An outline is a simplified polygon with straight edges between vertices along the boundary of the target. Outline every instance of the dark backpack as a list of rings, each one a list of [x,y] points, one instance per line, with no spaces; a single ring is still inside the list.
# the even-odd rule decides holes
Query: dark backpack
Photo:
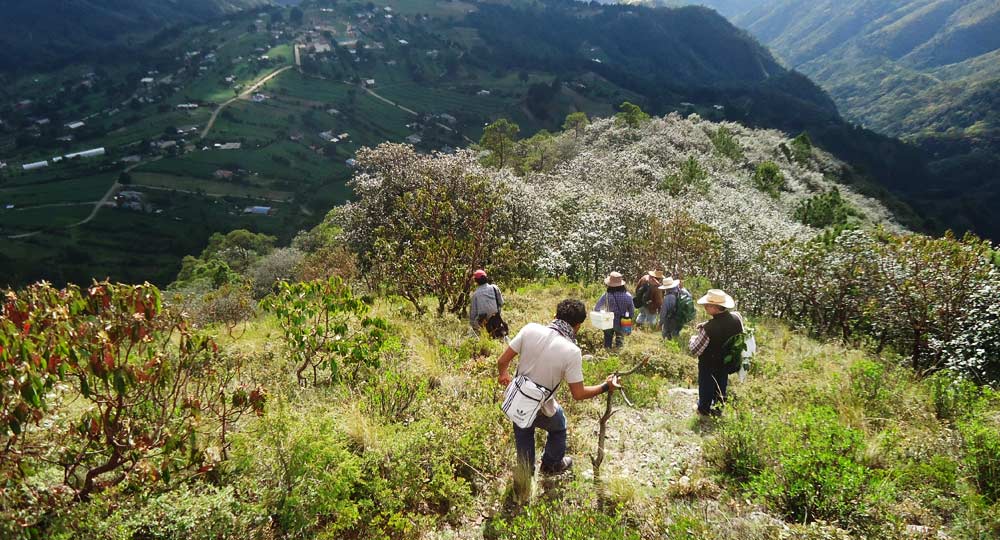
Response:
[[[683,290],[679,290],[676,295],[675,313],[675,317],[678,329],[684,326],[695,319],[696,312],[694,300],[690,294]]]
[[[636,291],[636,294],[633,298],[634,307],[638,309],[644,308],[649,300],[649,293],[650,289],[649,280],[639,285]]]
[[[502,339],[509,335],[509,326],[502,318],[499,298],[498,293],[498,288],[494,287],[494,296],[498,311],[486,320],[482,324],[489,336],[496,339]]]

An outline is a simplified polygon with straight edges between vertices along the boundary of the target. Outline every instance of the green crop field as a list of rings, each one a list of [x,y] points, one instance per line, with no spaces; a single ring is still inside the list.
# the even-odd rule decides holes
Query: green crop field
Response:
[[[464,93],[449,89],[438,87],[433,87],[409,81],[384,85],[379,85],[376,89],[377,93],[399,104],[423,113],[439,114],[444,113],[454,114],[459,113],[473,114],[485,117],[493,117],[501,114],[512,105],[509,100],[493,96],[479,96],[474,93]]]
[[[185,177],[154,173],[143,172],[133,174],[133,182],[137,187],[144,186],[202,193],[208,196],[232,196],[255,199],[287,201],[292,197],[292,193],[266,189],[251,185],[246,185],[229,182],[206,180],[198,178]]]
[[[526,83],[520,73],[495,73],[463,62],[457,78],[444,67],[455,43],[482,44],[474,29],[448,30],[416,14],[439,18],[460,17],[475,6],[461,1],[442,3],[426,0],[403,0],[373,19],[355,20],[359,6],[338,6],[327,13],[307,4],[304,25],[287,25],[289,10],[281,17],[259,12],[233,16],[218,25],[193,25],[171,31],[146,48],[141,61],[104,66],[71,66],[35,76],[16,78],[0,92],[0,97],[32,97],[37,103],[48,102],[52,124],[35,130],[37,143],[26,143],[9,129],[0,129],[0,147],[11,167],[0,180],[0,206],[16,205],[18,214],[0,212],[0,227],[19,232],[46,232],[2,246],[27,267],[52,269],[51,276],[78,279],[87,272],[131,277],[167,275],[168,262],[199,251],[210,233],[245,226],[286,237],[353,196],[348,184],[353,172],[345,163],[362,147],[404,141],[409,135],[421,135],[420,151],[463,144],[463,136],[478,139],[484,123],[505,116],[519,123],[526,135],[546,122],[530,116],[523,104],[527,85],[552,82],[553,74],[531,72]],[[102,207],[93,222],[67,230],[93,208],[72,204],[99,200],[126,166],[118,160],[129,155],[142,155],[142,164],[131,171],[132,183],[159,214],[134,213]],[[309,58],[312,67],[286,70],[257,90],[269,97],[260,103],[236,95],[271,72],[293,62],[294,43],[330,39],[356,39],[368,44],[358,63],[341,48]],[[618,88],[598,80],[588,92],[567,86],[553,101],[553,109],[611,112],[592,92],[612,95]],[[61,163],[40,171],[21,172],[20,164],[102,145],[109,154],[104,158]],[[457,133],[444,132],[421,114],[455,115]],[[265,202],[280,209],[276,216],[243,216],[242,208]],[[150,241],[169,245],[168,254],[148,255],[141,261],[126,255],[140,253]],[[64,122],[85,120],[72,143],[57,143],[56,138],[67,133]],[[219,104],[230,100],[203,141],[199,136]],[[219,169],[236,172],[238,181],[223,181],[214,177]],[[215,150],[214,143],[242,142],[241,150]],[[326,131],[349,134],[342,142],[319,136]],[[374,96],[355,81],[375,78]],[[163,140],[177,141],[177,146],[161,149],[152,143]],[[177,110],[181,103],[199,103],[197,110]],[[175,134],[175,128],[198,128],[197,133]],[[414,25],[426,25],[430,33],[421,33]],[[86,78],[93,81],[83,90],[79,86]],[[490,90],[492,95],[476,95],[480,89]],[[149,76],[155,84],[139,82]]]
[[[276,93],[283,99],[294,98],[317,103],[338,104],[346,102],[352,86],[339,81],[321,80],[306,77],[294,70],[289,70],[268,82],[263,88],[268,91]]]
[[[81,206],[71,206],[61,207],[57,210],[52,208],[35,208],[7,210],[0,210],[0,230],[4,236],[70,226],[86,218],[92,211],[94,205],[85,205]]]
[[[35,183],[8,188],[0,187],[0,207],[10,204],[18,206],[31,206],[47,204],[94,201],[100,200],[113,183],[118,174],[100,174],[75,179],[51,182]],[[0,216],[0,224],[5,220]]]

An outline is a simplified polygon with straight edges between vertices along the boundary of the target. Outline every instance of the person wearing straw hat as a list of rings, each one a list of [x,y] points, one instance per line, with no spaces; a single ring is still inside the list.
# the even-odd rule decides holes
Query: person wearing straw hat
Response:
[[[663,301],[663,292],[659,288],[665,276],[663,270],[649,270],[638,282],[636,288],[637,296],[642,300],[642,305],[637,307],[636,327],[640,328],[645,324],[655,328],[657,323],[660,308]]]
[[[666,339],[674,339],[678,338],[682,327],[689,321],[688,316],[693,319],[693,299],[690,292],[681,286],[681,281],[670,276],[666,276],[659,288],[663,293],[663,300],[660,310],[660,321],[662,337]],[[682,312],[687,305],[687,314]]]
[[[698,357],[698,377],[699,395],[697,412],[702,415],[719,414],[718,406],[724,404],[728,382],[728,373],[724,364],[726,349],[732,338],[744,331],[742,320],[738,313],[734,312],[735,300],[722,290],[712,289],[697,301],[711,317],[709,321],[699,324],[697,333],[690,338],[689,345],[690,354]]]
[[[613,271],[606,278],[604,282],[607,287],[606,293],[600,297],[595,306],[596,311],[606,310],[614,313],[614,328],[604,330],[604,347],[609,350],[613,345],[617,348],[622,347],[625,333],[622,326],[622,318],[632,318],[634,307],[632,295],[627,291],[623,276],[619,272]]]

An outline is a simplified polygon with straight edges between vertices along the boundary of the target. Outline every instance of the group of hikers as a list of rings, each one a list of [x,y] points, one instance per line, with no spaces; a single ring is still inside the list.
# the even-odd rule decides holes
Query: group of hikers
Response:
[[[589,312],[581,300],[565,299],[558,304],[554,319],[547,325],[528,323],[510,340],[498,360],[498,382],[505,387],[502,409],[512,421],[518,460],[533,473],[535,461],[535,429],[548,432],[539,470],[544,474],[558,474],[572,467],[572,459],[566,455],[566,420],[562,407],[556,402],[555,393],[561,382],[566,383],[574,400],[589,399],[620,388],[620,381],[613,374],[599,385],[585,385],[582,368],[583,354],[575,339]],[[613,327],[604,331],[605,348],[621,347],[634,319],[634,327],[660,331],[664,339],[678,339],[682,328],[695,319],[695,303],[703,308],[710,319],[697,324],[687,344],[689,354],[698,358],[698,393],[697,414],[718,415],[726,397],[729,375],[735,373],[742,361],[739,349],[746,328],[742,316],[735,310],[735,300],[722,290],[712,289],[696,301],[679,280],[658,269],[646,273],[637,282],[634,296],[628,292],[622,273],[612,271],[603,282],[607,288],[595,305],[595,310],[614,313]],[[483,270],[477,270],[473,277],[477,285],[471,296],[470,323],[474,331],[485,331],[492,336],[506,339],[507,329],[501,315],[503,296]],[[511,375],[509,368],[515,357],[519,358],[515,375]]]

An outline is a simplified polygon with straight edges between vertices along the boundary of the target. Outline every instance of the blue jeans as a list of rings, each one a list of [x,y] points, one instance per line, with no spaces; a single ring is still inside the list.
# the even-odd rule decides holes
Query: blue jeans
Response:
[[[678,328],[675,320],[671,318],[661,317],[661,334],[664,339],[675,339],[679,337],[680,332],[680,328]]]
[[[614,329],[603,330],[604,338],[604,347],[609,350],[614,344],[614,347],[619,348],[623,346],[624,333],[621,329],[620,325],[616,324]]]
[[[728,374],[723,371],[714,373],[707,369],[699,368],[698,377],[699,394],[698,405],[698,411],[703,414],[711,414],[713,406],[723,404],[725,400],[726,391],[728,384]]]
[[[528,428],[521,428],[515,425],[513,427],[518,460],[530,465],[530,470],[534,471],[535,455],[535,428],[542,429],[548,432],[543,455],[541,460],[543,468],[555,468],[560,464],[567,451],[567,440],[566,419],[562,407],[558,406],[556,412],[552,417],[548,417],[540,412],[532,426]]]
[[[652,327],[656,326],[659,316],[659,312],[646,308],[639,308],[637,314],[636,325],[641,326],[647,324]]]

